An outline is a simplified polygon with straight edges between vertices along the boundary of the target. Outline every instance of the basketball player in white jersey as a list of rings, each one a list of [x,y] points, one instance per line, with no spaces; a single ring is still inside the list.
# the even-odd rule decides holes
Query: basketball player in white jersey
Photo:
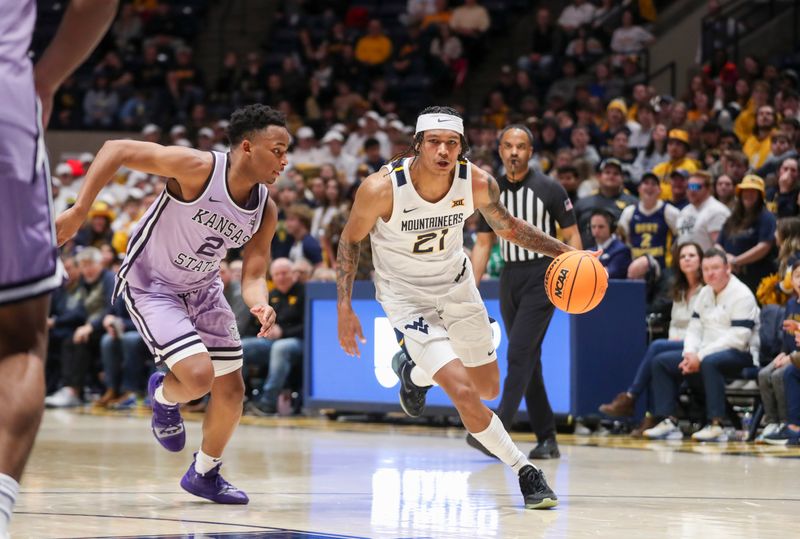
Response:
[[[428,107],[418,116],[412,157],[398,160],[368,177],[357,192],[351,215],[341,235],[337,259],[338,333],[341,347],[350,355],[359,355],[355,336],[365,343],[360,323],[351,306],[352,287],[359,255],[359,243],[368,233],[372,242],[376,295],[397,333],[402,333],[402,343],[409,359],[395,366],[401,382],[400,399],[405,412],[412,416],[421,415],[427,391],[435,381],[449,395],[469,433],[518,474],[526,508],[541,509],[556,506],[557,498],[547,484],[542,471],[533,466],[511,440],[497,416],[480,399],[495,399],[499,392],[499,373],[488,315],[475,284],[469,259],[463,250],[463,222],[478,208],[497,235],[522,247],[554,257],[574,249],[522,220],[512,217],[500,201],[498,184],[493,177],[463,158],[468,149],[461,117],[450,107]]]

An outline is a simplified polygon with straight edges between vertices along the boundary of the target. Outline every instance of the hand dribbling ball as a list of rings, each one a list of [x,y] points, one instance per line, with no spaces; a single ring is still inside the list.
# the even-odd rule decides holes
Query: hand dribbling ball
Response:
[[[602,301],[608,286],[608,278],[607,273],[597,257],[592,255],[585,251],[569,251],[560,255],[553,260],[546,271],[545,280],[545,290],[550,301],[558,308],[568,313],[575,314],[585,313],[595,308]]]

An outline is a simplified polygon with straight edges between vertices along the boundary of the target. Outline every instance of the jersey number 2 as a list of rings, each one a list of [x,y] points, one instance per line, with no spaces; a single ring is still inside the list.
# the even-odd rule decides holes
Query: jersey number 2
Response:
[[[197,254],[210,257],[216,257],[216,251],[222,247],[224,243],[223,238],[210,236],[205,238],[206,242],[202,244],[196,252]]]
[[[438,232],[430,232],[418,235],[412,251],[415,254],[419,254],[430,253],[434,251],[434,245],[426,246],[429,242],[433,241],[438,237],[440,237],[438,248],[439,252],[444,249],[445,237],[449,229],[443,229]]]

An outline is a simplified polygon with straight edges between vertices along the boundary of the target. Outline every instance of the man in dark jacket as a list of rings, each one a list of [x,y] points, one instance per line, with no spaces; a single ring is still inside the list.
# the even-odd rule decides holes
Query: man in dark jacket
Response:
[[[76,319],[80,318],[81,310],[84,322],[74,330],[70,338],[65,339],[62,346],[62,368],[63,386],[59,391],[45,398],[46,407],[59,408],[82,405],[81,395],[85,380],[94,359],[98,357],[100,339],[105,332],[103,321],[106,315],[110,313],[112,295],[114,284],[114,275],[102,267],[102,255],[99,249],[92,247],[86,247],[75,256],[81,276],[78,288],[75,292],[79,300],[73,315]]]
[[[612,231],[616,229],[615,219],[611,212],[605,209],[599,208],[592,211],[590,220],[591,232],[595,245],[591,250],[603,249],[600,261],[607,270],[610,279],[626,279],[629,266],[631,262],[631,251]]]

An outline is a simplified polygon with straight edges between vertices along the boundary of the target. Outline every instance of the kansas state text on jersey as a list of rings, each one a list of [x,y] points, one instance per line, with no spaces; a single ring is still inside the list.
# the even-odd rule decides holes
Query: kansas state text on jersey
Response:
[[[140,221],[133,233],[125,260],[118,274],[117,293],[125,282],[143,290],[158,291],[185,292],[204,287],[218,275],[219,264],[229,249],[243,246],[260,227],[269,192],[263,184],[254,187],[246,207],[241,207],[232,199],[228,187],[229,155],[212,151],[214,160],[212,171],[201,194],[194,201],[183,201],[165,190]]]

